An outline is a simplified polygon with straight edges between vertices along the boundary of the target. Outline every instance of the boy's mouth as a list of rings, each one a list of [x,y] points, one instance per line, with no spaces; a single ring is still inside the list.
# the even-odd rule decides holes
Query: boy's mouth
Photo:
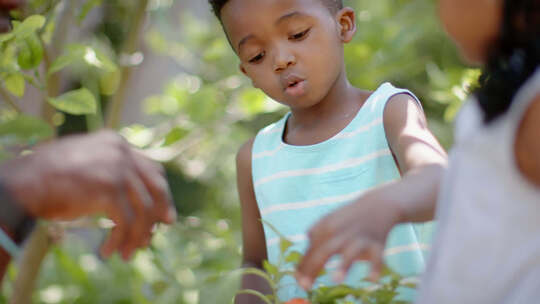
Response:
[[[297,81],[291,82],[288,86],[285,91],[286,93],[287,94],[291,96],[296,97],[303,95],[305,92],[305,81],[303,80],[299,80]]]
[[[294,87],[298,85],[301,81],[299,80],[295,81],[289,83],[288,88]]]
[[[295,76],[290,76],[285,79],[285,93],[291,96],[292,96],[296,97],[304,94],[305,92],[305,85],[306,81],[305,80]]]

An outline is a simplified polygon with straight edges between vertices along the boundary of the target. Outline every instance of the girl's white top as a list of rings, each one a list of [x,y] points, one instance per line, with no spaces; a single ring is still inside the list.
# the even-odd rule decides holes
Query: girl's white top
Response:
[[[533,185],[521,174],[516,164],[514,146],[517,131],[526,111],[540,91],[540,68],[521,88],[507,113],[486,126],[483,121],[483,114],[475,100],[470,100],[458,115],[455,135],[456,143],[450,154],[450,164],[440,193],[436,216],[438,227],[426,273],[423,277],[417,303],[422,304],[471,303],[478,304],[513,303],[540,303],[540,188]]]

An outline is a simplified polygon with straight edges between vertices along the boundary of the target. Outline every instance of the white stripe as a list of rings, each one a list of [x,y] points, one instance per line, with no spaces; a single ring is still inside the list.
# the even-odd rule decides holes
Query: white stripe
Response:
[[[299,235],[286,236],[285,238],[293,243],[307,240],[307,236],[304,234],[297,234]],[[266,242],[268,247],[273,246],[279,244],[280,238],[278,237],[274,237],[276,238],[272,238]]]
[[[273,124],[275,125],[271,125],[266,128],[265,128],[259,132],[259,134],[266,135],[280,132],[283,129],[279,127],[278,124]]]
[[[277,179],[293,177],[311,175],[321,174],[329,172],[353,167],[358,166],[366,162],[376,158],[384,156],[391,155],[391,151],[387,148],[365,156],[357,158],[352,158],[339,163],[317,168],[313,168],[293,170],[279,172],[275,174],[260,179],[255,182],[255,188],[263,184]]]
[[[386,249],[384,252],[384,256],[388,257],[389,256],[401,253],[420,250],[428,250],[430,249],[430,245],[426,244],[420,244],[417,243],[413,244],[407,245]],[[325,268],[329,270],[331,270],[335,269],[341,265],[342,260],[340,259],[333,259],[326,264]]]
[[[370,130],[371,128],[376,126],[382,124],[383,120],[382,117],[371,122],[364,126],[360,127],[354,131],[350,132],[345,132],[338,134],[333,138],[336,139],[341,139],[348,138],[356,136],[356,135]]]
[[[373,127],[374,127],[383,123],[382,117],[371,122],[364,126],[359,127],[357,130],[350,132],[345,132],[338,134],[331,139],[345,139],[353,137],[361,133],[368,131]],[[281,141],[277,148],[275,148],[272,150],[257,153],[253,155],[253,159],[257,159],[265,157],[269,157],[272,156],[282,149],[285,146]],[[260,133],[267,134],[271,134],[280,131],[280,128],[273,130]]]
[[[390,248],[385,250],[384,253],[385,256],[389,256],[399,254],[401,253],[414,251],[421,250],[428,250],[430,249],[430,245],[422,243],[423,244],[415,243],[413,244],[412,244],[401,246]]]
[[[260,152],[255,154],[254,153],[252,157],[253,159],[257,159],[259,158],[272,156],[282,149],[285,146],[282,144],[281,143],[278,147],[272,150],[268,151]]]
[[[314,200],[305,201],[289,203],[276,205],[261,209],[261,216],[263,216],[276,212],[301,209],[333,204],[343,202],[350,201],[356,198],[366,190],[362,190],[351,193],[343,195],[322,198]]]

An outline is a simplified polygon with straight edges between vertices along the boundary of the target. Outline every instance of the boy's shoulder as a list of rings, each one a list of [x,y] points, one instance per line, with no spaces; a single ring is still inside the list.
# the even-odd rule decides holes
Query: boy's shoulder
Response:
[[[253,144],[255,137],[253,137],[244,143],[239,149],[236,155],[236,162],[237,174],[242,175],[250,175],[251,173],[251,156]]]
[[[236,158],[237,163],[243,163],[247,161],[250,161],[251,157],[252,147],[253,149],[253,144],[255,140],[255,137],[252,137],[252,138],[248,140],[242,144],[237,153]]]
[[[383,122],[386,128],[399,129],[401,125],[405,124],[408,119],[418,119],[425,122],[425,118],[422,106],[419,100],[409,92],[401,92],[390,97],[384,106],[383,115]]]
[[[283,117],[276,121],[260,129],[255,136],[246,141],[239,149],[237,153],[237,162],[251,162],[251,158],[254,148],[256,140],[260,146],[261,142],[264,145],[269,141],[280,139],[282,134],[283,128],[290,113],[286,113]]]

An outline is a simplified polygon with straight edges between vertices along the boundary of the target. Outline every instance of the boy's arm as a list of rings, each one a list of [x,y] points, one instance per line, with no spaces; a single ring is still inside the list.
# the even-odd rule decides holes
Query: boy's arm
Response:
[[[520,171],[526,179],[538,187],[540,187],[540,142],[539,138],[540,128],[540,93],[534,99],[531,105],[526,112],[518,130],[514,147],[514,151],[516,162]]]
[[[263,270],[262,262],[267,259],[267,255],[264,231],[260,218],[261,218],[258,206],[256,201],[252,179],[251,166],[251,155],[253,138],[242,146],[239,151],[236,158],[237,168],[237,186],[241,204],[242,220],[243,256],[242,267],[254,267]],[[242,280],[241,289],[250,289],[258,291],[264,294],[271,294],[272,292],[269,284],[263,279],[255,275],[243,275]],[[236,304],[244,304],[265,303],[255,296],[249,295],[239,295],[236,299]]]
[[[296,278],[300,285],[306,289],[310,288],[314,280],[329,258],[335,254],[341,254],[343,261],[341,268],[334,276],[337,281],[343,280],[352,263],[357,260],[367,260],[371,262],[371,278],[375,280],[383,265],[383,253],[387,235],[394,225],[402,222],[425,221],[433,219],[440,181],[446,165],[446,153],[428,129],[423,112],[413,97],[407,94],[399,94],[389,99],[384,112],[384,126],[388,142],[403,176],[401,180],[392,182],[368,191],[353,203],[339,209],[321,220],[311,228],[309,235],[310,246],[298,267]]]
[[[415,99],[408,94],[398,94],[391,98],[385,107],[383,121],[388,142],[402,174],[402,187],[396,186],[395,195],[386,199],[395,200],[400,212],[400,222],[420,222],[433,220],[440,181],[447,162],[447,154],[435,137],[428,128],[427,121],[421,108]]]

